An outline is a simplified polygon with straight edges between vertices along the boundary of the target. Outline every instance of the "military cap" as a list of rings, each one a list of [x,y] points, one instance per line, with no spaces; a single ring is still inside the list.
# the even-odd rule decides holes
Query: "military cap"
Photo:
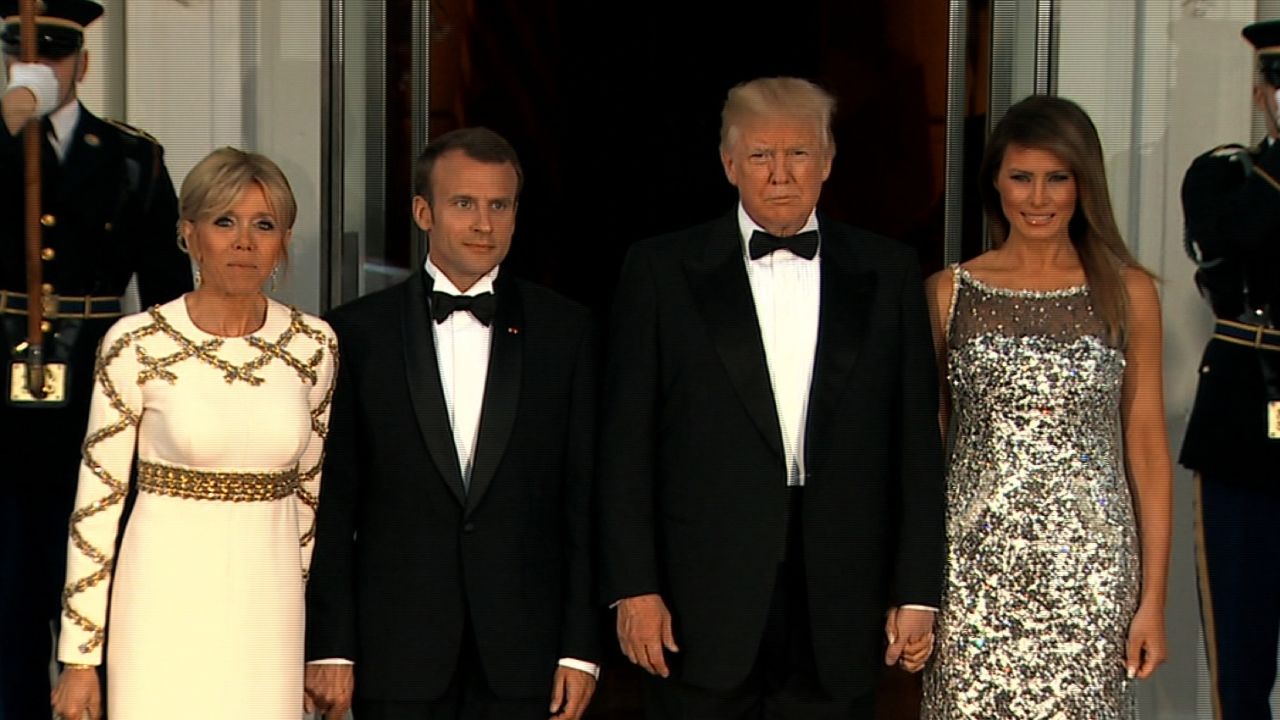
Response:
[[[35,6],[38,55],[43,57],[56,58],[64,57],[77,51],[83,46],[83,29],[103,14],[103,7],[99,3],[88,0],[36,0]],[[3,19],[4,29],[0,36],[5,53],[15,55],[20,53],[20,0],[0,0],[0,15]]]
[[[1280,87],[1280,18],[1251,24],[1242,29],[1242,34],[1255,48],[1258,60],[1258,67],[1267,83],[1275,87]]]

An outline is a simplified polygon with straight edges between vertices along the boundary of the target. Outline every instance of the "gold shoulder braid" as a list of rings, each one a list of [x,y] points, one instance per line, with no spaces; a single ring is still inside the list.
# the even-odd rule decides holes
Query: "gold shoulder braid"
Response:
[[[127,135],[141,139],[156,145],[160,144],[158,140],[153,136],[145,131],[119,120],[111,118],[103,118],[105,122],[121,131]]]

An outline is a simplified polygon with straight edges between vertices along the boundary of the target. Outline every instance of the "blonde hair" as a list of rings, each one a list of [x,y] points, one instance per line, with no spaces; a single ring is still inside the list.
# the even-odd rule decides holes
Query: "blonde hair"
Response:
[[[759,78],[738,84],[729,91],[721,113],[720,150],[727,153],[735,139],[739,126],[752,119],[770,119],[781,118],[809,120],[821,127],[824,151],[834,147],[834,138],[830,128],[837,101],[832,95],[814,83],[804,79],[791,77]]]
[[[183,222],[196,222],[214,217],[231,209],[251,183],[257,184],[262,190],[269,207],[284,230],[292,229],[297,215],[296,200],[286,176],[274,162],[264,155],[224,146],[211,152],[191,169],[183,181],[179,201],[179,241],[183,244],[181,228]],[[288,248],[286,242],[282,248],[283,264],[288,264]]]

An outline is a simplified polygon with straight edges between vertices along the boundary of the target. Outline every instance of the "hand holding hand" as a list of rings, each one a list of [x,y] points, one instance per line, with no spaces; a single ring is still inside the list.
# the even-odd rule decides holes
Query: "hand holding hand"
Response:
[[[934,645],[933,625],[936,613],[929,610],[914,608],[893,608],[888,612],[885,629],[888,645],[885,655],[885,665],[899,664],[909,672],[917,672],[922,669],[932,653]]]
[[[584,713],[593,695],[596,685],[596,678],[590,673],[572,668],[561,666],[556,671],[553,682],[553,692],[550,710],[552,717],[564,720],[579,720]]]
[[[51,703],[55,715],[66,720],[98,720],[102,717],[101,694],[96,668],[90,667],[67,667],[61,674],[57,685],[51,694]]]
[[[316,712],[321,716],[330,720],[343,720],[352,703],[354,687],[354,666],[350,664],[310,663],[306,665],[304,677],[304,709],[308,712]]]
[[[674,638],[671,615],[660,595],[653,593],[622,599],[617,606],[617,634],[622,652],[633,662],[652,674],[667,678],[669,674],[663,651],[680,652]]]

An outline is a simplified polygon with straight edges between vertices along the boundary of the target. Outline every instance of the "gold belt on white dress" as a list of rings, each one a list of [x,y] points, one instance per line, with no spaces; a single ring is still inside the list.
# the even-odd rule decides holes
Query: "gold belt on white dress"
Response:
[[[299,486],[299,474],[297,468],[271,472],[242,472],[206,471],[175,467],[151,462],[138,461],[138,487],[139,491],[187,499],[241,502],[274,501],[293,496]]]

